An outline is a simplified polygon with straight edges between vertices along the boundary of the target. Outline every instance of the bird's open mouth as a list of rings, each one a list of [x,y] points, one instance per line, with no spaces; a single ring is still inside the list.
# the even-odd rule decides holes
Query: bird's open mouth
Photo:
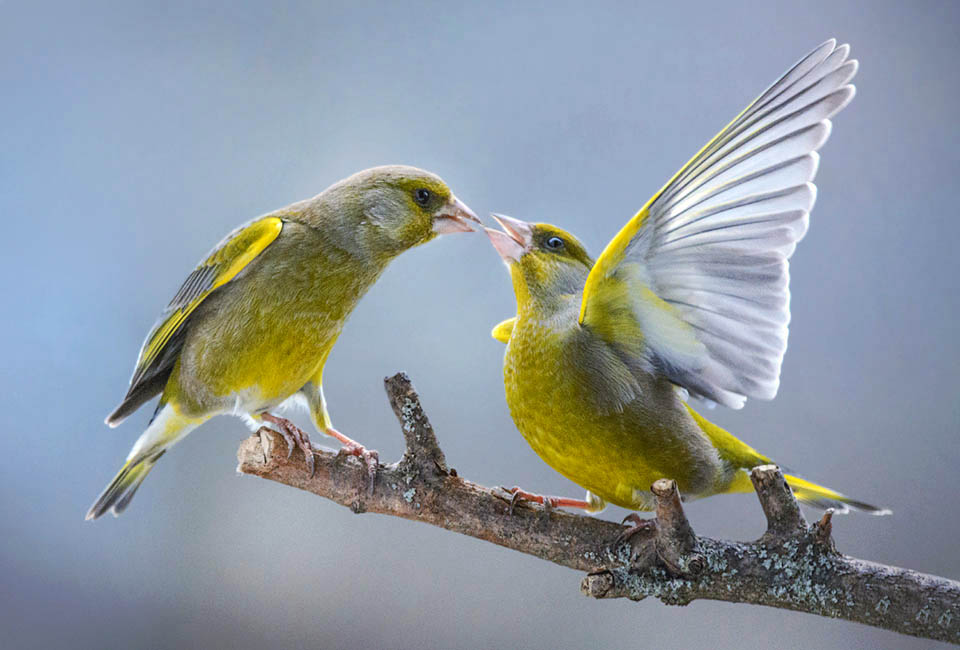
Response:
[[[443,210],[435,215],[433,221],[433,229],[435,233],[442,234],[460,232],[474,232],[471,222],[482,223],[474,212],[465,204],[454,196],[444,208]]]
[[[530,250],[532,242],[532,230],[529,224],[520,220],[498,214],[490,214],[503,229],[503,231],[485,228],[486,233],[490,239],[493,246],[504,261],[509,264],[518,261],[524,254]]]

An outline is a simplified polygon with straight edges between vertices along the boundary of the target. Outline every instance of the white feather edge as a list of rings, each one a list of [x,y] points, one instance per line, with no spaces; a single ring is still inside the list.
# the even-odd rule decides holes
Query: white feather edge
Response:
[[[831,40],[816,48],[763,93],[653,201],[647,222],[628,247],[624,263],[615,272],[629,281],[647,286],[671,306],[669,310],[637,293],[632,305],[655,363],[680,386],[693,395],[740,409],[748,397],[772,399],[777,393],[790,320],[788,259],[806,232],[816,196],[814,180],[820,159],[816,152],[828,139],[831,129],[830,118],[845,107],[855,95],[854,87],[847,84],[857,71],[857,61],[847,59],[850,47]]]

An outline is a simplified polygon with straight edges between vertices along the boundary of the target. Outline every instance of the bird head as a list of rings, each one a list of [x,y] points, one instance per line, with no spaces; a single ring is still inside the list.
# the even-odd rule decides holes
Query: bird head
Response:
[[[554,304],[558,306],[570,296],[578,296],[582,291],[593,262],[583,245],[571,234],[555,226],[541,223],[530,223],[502,215],[492,214],[503,230],[484,228],[493,246],[507,266],[512,279],[519,307],[530,301],[546,305]]]
[[[357,173],[333,185],[319,197],[327,208],[323,211],[326,215],[337,214],[334,227],[344,230],[341,234],[350,238],[357,249],[372,256],[387,259],[415,246],[428,242],[439,234],[474,231],[469,222],[481,223],[473,211],[455,196],[443,180],[432,173],[410,166],[392,165],[368,169]],[[327,221],[320,227],[329,227],[331,222]]]

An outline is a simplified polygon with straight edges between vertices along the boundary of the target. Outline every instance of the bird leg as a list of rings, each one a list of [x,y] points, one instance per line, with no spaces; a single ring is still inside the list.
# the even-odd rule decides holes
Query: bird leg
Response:
[[[374,489],[374,484],[379,463],[379,456],[376,450],[367,449],[362,445],[333,428],[329,427],[324,432],[338,440],[342,445],[338,455],[349,455],[356,456],[362,459],[366,466],[368,475],[369,489],[369,493],[372,494]]]
[[[510,514],[513,514],[514,508],[517,503],[523,501],[538,503],[544,506],[547,510],[559,507],[564,507],[581,509],[589,511],[594,506],[587,501],[561,497],[540,495],[533,494],[525,491],[516,486],[512,488],[501,487],[502,490],[511,494],[510,505]]]
[[[308,435],[288,419],[263,412],[260,417],[264,420],[276,426],[278,432],[284,439],[288,446],[288,459],[292,454],[294,447],[299,447],[302,451],[305,457],[306,463],[312,479],[315,470],[314,455],[313,447]]]

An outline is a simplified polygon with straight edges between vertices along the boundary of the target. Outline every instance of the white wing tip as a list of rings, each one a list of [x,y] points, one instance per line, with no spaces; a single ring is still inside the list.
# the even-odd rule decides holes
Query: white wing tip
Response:
[[[812,151],[807,154],[811,159],[812,163],[811,180],[808,182],[812,182],[812,180],[816,175],[819,170],[820,162],[820,154],[816,151]]]
[[[739,410],[744,407],[747,397],[739,393],[727,390],[719,389],[715,393],[711,398],[703,398],[708,401],[714,401],[734,410]]]
[[[849,97],[843,105],[841,109],[845,107],[852,101],[856,94],[856,86],[853,84],[849,84],[845,87],[849,89],[850,93]],[[853,63],[857,63],[855,59]]]
[[[816,185],[812,182],[808,182],[804,184],[810,194],[809,206],[806,211],[809,215],[815,205],[817,197],[817,189]]]

